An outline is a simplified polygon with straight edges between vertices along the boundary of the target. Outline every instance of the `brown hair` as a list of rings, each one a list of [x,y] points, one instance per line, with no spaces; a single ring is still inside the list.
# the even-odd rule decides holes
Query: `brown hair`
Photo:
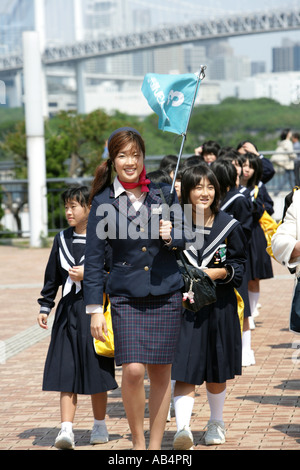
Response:
[[[133,129],[121,130],[119,132],[114,132],[108,141],[108,145],[109,157],[106,161],[101,164],[96,168],[95,175],[91,188],[90,197],[90,204],[95,196],[95,195],[110,185],[112,181],[113,165],[115,159],[119,153],[124,147],[131,143],[135,147],[142,151],[144,158],[145,156],[145,144],[141,136],[138,132]]]

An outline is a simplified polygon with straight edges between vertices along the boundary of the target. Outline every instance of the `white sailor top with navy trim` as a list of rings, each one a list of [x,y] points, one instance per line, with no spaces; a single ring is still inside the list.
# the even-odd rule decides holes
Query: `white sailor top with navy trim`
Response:
[[[44,279],[44,285],[40,295],[43,296],[37,300],[40,305],[40,313],[44,313],[49,314],[55,305],[55,297],[60,286],[62,286],[62,297],[67,296],[73,289],[77,295],[80,291],[82,294],[82,282],[76,282],[72,281],[69,275],[69,269],[74,266],[84,265],[85,255],[86,236],[77,234],[74,231],[72,227],[70,227],[55,236],[52,248],[46,268]]]
[[[197,228],[203,231],[204,241],[202,248],[196,249],[191,245],[188,250],[184,250],[184,254],[190,263],[195,266],[200,268],[227,267],[228,275],[225,279],[216,281],[218,285],[226,285],[230,284],[234,287],[239,287],[242,282],[245,270],[245,266],[247,258],[247,241],[240,223],[230,215],[220,210],[215,216],[213,225],[211,229],[203,228]],[[219,254],[220,245],[226,244],[223,256]]]

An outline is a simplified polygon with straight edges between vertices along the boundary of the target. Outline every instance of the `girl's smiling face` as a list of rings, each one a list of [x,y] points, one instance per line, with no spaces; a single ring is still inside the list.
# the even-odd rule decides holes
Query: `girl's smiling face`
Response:
[[[191,190],[189,195],[190,201],[194,209],[199,209],[204,212],[210,211],[210,207],[214,201],[215,195],[215,189],[214,185],[210,182],[208,178],[204,177],[199,182],[196,187]]]
[[[69,225],[70,226],[79,229],[83,228],[86,226],[89,214],[89,210],[86,206],[82,206],[76,199],[71,199],[65,202],[65,213],[67,221]]]
[[[129,143],[128,145],[121,149],[114,160],[115,170],[120,180],[127,183],[133,183],[138,182],[141,173],[143,169],[144,164],[144,160],[142,151],[137,147],[139,146]]]

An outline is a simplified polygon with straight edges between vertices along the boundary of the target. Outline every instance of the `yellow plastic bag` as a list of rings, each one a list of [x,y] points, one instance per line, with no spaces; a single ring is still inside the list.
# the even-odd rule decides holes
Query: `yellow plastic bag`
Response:
[[[238,314],[241,331],[241,336],[243,332],[244,314],[244,301],[242,297],[236,289],[234,289],[237,301],[237,312]]]
[[[274,258],[271,245],[271,241],[272,237],[276,232],[281,222],[277,223],[270,215],[266,210],[265,210],[259,220],[260,225],[264,233],[267,243],[267,245],[266,250],[269,255]],[[256,186],[255,188],[255,192],[254,196],[256,199],[258,192],[258,187]]]
[[[103,306],[104,314],[107,326],[108,332],[107,340],[104,342],[93,338],[95,351],[98,355],[108,357],[114,357],[114,337],[112,324],[111,311],[111,306],[110,301],[108,295],[104,294],[103,301]]]
[[[260,224],[264,232],[267,242],[267,246],[269,246],[271,241],[272,236],[275,234],[279,225],[268,213],[266,210],[263,214],[259,221]]]

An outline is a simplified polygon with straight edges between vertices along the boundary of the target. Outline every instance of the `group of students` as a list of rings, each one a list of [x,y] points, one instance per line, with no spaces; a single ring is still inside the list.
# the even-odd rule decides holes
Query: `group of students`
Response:
[[[251,327],[249,319],[253,317],[259,299],[259,280],[273,277],[271,261],[265,250],[266,241],[258,220],[265,209],[271,214],[274,207],[263,182],[272,175],[268,174],[268,162],[261,158],[252,143],[243,142],[237,149],[221,148],[213,142],[204,143],[201,153],[185,160],[178,171],[175,191],[170,202],[170,190],[177,159],[166,155],[157,172],[145,173],[145,144],[138,130],[126,127],[114,131],[108,140],[108,159],[97,168],[90,192],[86,187],[69,188],[63,195],[69,228],[56,235],[45,273],[45,282],[41,294],[38,321],[41,327],[47,328],[47,320],[60,285],[63,293],[57,308],[44,373],[43,390],[61,392],[61,428],[54,445],[61,449],[74,448],[73,424],[78,394],[91,395],[94,420],[90,444],[106,443],[109,439],[105,422],[107,392],[117,387],[114,366],[122,366],[122,400],[131,432],[133,449],[140,450],[146,449],[144,430],[145,396],[144,380],[146,373],[150,382],[149,402],[150,436],[147,449],[160,450],[169,411],[172,385],[177,430],[172,447],[177,450],[193,449],[194,443],[190,425],[195,397],[195,387],[205,382],[210,414],[204,438],[207,445],[224,443],[226,432],[223,415],[227,381],[242,373],[242,365],[251,365],[255,362],[251,344]],[[182,307],[182,281],[177,262],[177,251],[182,252],[188,262],[206,271],[216,284],[217,301],[195,313]],[[116,350],[114,359],[97,355],[93,346],[93,337],[104,342],[107,329],[103,308],[103,293],[109,294]],[[182,210],[171,210],[168,218],[163,218],[161,208],[166,200]],[[187,205],[191,207],[192,219],[187,229],[184,212]],[[217,149],[216,155],[207,160],[206,154],[212,154]]]

